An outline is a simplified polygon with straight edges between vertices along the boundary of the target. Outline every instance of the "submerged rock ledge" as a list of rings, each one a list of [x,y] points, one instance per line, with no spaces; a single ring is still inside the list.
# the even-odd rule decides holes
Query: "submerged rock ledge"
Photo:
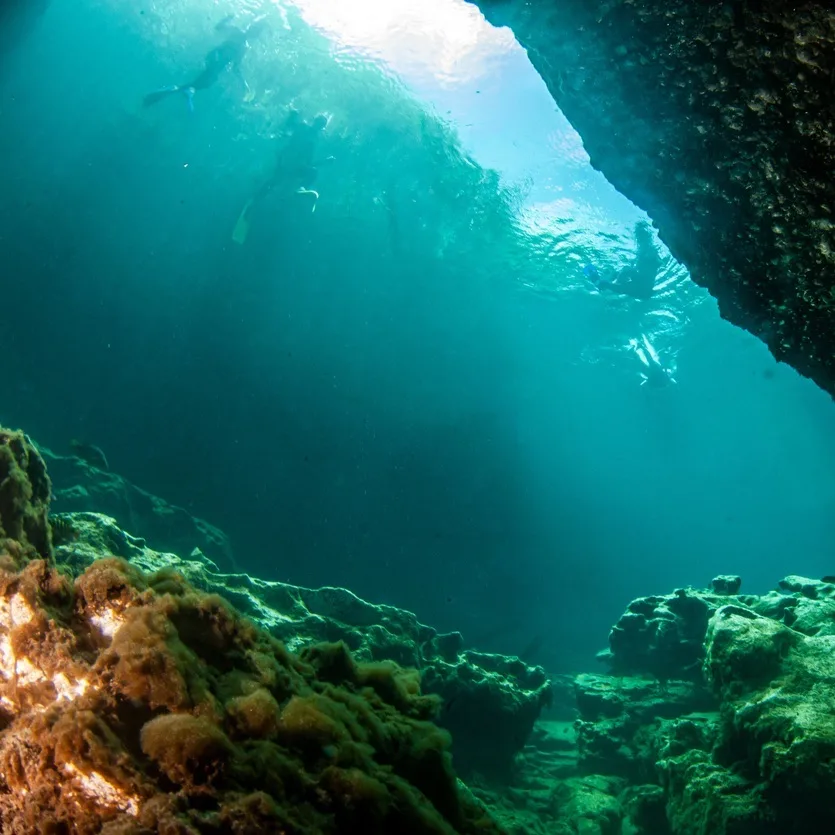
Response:
[[[650,214],[670,251],[718,301],[722,317],[763,339],[776,359],[790,364],[831,394],[835,393],[835,196],[835,100],[832,95],[835,72],[835,20],[830,5],[816,0],[795,5],[778,2],[688,2],[681,0],[475,0],[492,24],[510,26],[559,106],[582,138],[593,163],[617,189]]]
[[[244,574],[223,574],[196,548],[188,559],[150,549],[144,542],[121,530],[114,520],[102,514],[81,512],[60,514],[61,537],[55,551],[57,564],[79,576],[104,555],[117,555],[148,576],[176,571],[197,591],[222,597],[259,627],[280,640],[289,651],[302,653],[310,644],[342,642],[355,660],[362,662],[390,662],[420,672],[421,691],[441,699],[435,722],[453,734],[453,752],[456,771],[465,776],[474,770],[493,778],[507,778],[517,753],[523,748],[541,711],[551,698],[550,682],[542,668],[527,665],[517,658],[466,649],[460,633],[441,634],[418,621],[413,613],[390,606],[366,602],[345,589],[329,587],[309,589],[280,582],[263,580]]]

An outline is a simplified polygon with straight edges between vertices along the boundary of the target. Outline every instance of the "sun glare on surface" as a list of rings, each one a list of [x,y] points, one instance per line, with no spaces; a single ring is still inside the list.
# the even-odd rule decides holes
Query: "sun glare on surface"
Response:
[[[509,30],[494,28],[486,21],[476,7],[461,0],[293,0],[306,22],[320,30],[341,47],[368,55],[383,61],[409,82],[429,81],[446,86],[466,84],[489,73],[491,64],[510,50],[519,48]]]

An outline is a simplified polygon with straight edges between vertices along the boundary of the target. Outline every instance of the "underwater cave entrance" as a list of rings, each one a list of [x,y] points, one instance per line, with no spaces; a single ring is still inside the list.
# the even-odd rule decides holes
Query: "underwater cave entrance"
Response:
[[[759,340],[721,319],[715,302],[657,240],[658,268],[653,298],[636,300],[598,291],[588,279],[588,264],[610,274],[630,269],[640,257],[632,228],[647,217],[592,167],[580,137],[560,112],[527,55],[508,29],[494,29],[474,6],[457,0],[386,3],[384,15],[374,1],[337,4],[324,0],[298,0],[305,17],[343,47],[358,49],[391,70],[442,120],[452,123],[467,152],[481,166],[501,172],[503,183],[515,191],[519,240],[531,256],[511,275],[519,290],[540,300],[540,310],[529,318],[536,328],[551,316],[554,330],[575,328],[583,333],[571,342],[575,356],[556,351],[540,366],[539,385],[549,385],[572,405],[557,432],[575,433],[586,450],[569,458],[578,469],[578,494],[588,493],[611,512],[612,534],[587,538],[584,544],[604,573],[624,543],[637,575],[653,577],[657,583],[708,583],[710,572],[734,568],[761,590],[790,568],[776,542],[790,543],[793,529],[803,528],[810,573],[826,568],[818,558],[829,531],[825,507],[835,495],[835,479],[815,462],[819,449],[827,461],[835,460],[835,449],[827,436],[835,414],[829,398],[787,366],[776,363]],[[657,389],[643,359],[653,348],[678,383]],[[569,377],[579,365],[587,379],[556,385],[550,365],[563,367]],[[545,567],[556,588],[570,581],[571,570]],[[780,508],[764,526],[763,507]],[[705,553],[711,551],[710,569],[701,564]],[[608,578],[618,585],[621,568]]]
[[[460,4],[299,4],[305,18],[328,37],[314,37],[288,4],[289,30],[277,13],[272,39],[252,51],[252,101],[243,101],[233,79],[200,97],[192,114],[181,100],[142,109],[142,94],[192,73],[216,42],[217,17],[237,9],[151,2],[142,16],[128,0],[89,0],[82,12],[54,3],[17,57],[19,75],[6,79],[2,171],[11,192],[39,196],[32,212],[8,210],[6,243],[36,281],[18,283],[13,309],[37,310],[45,330],[35,332],[25,320],[7,323],[25,367],[9,372],[15,412],[3,416],[59,449],[81,433],[106,450],[115,470],[228,531],[253,573],[306,585],[343,585],[370,599],[413,609],[423,620],[505,653],[537,646],[535,660],[563,670],[592,655],[629,598],[734,572],[755,590],[788,573],[823,574],[834,489],[830,400],[787,368],[776,364],[757,341],[720,320],[715,305],[659,247],[659,291],[648,301],[599,291],[583,270],[628,268],[637,254],[632,225],[643,216],[596,172],[511,33],[489,27],[474,8]],[[273,124],[292,101],[307,114],[330,110],[335,163],[325,175],[315,214],[271,208],[253,228],[251,246],[232,247],[234,220],[273,159]],[[643,385],[645,335],[659,356],[677,361],[672,385]],[[89,13],[100,43],[80,56],[64,33]],[[402,215],[391,212],[384,191],[394,182]],[[90,85],[75,84],[81,59]],[[47,55],[55,78],[37,73]],[[804,564],[784,564],[796,552]]]

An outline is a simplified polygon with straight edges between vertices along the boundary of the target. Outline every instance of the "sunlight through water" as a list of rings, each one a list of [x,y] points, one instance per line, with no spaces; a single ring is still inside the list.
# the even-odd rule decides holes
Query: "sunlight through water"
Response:
[[[493,28],[474,5],[446,0],[295,0],[295,4],[307,22],[327,35],[337,46],[381,60],[410,84],[419,87],[426,85],[463,86],[488,74],[494,64],[510,51],[520,50],[510,30]]]
[[[357,59],[374,62],[396,77],[442,119],[453,124],[465,148],[481,166],[499,171],[503,181],[519,194],[518,232],[526,238],[528,250],[546,262],[572,264],[568,274],[553,268],[521,285],[550,295],[562,291],[587,293],[589,288],[581,269],[589,258],[614,271],[629,261],[633,253],[632,227],[644,214],[593,169],[581,138],[562,113],[510,29],[491,26],[475,5],[458,0],[293,0],[304,21],[327,37],[336,58],[348,65]],[[666,272],[665,296],[649,314],[668,313],[675,323],[685,320],[678,303],[685,303],[676,293],[687,273],[676,264],[662,246]]]

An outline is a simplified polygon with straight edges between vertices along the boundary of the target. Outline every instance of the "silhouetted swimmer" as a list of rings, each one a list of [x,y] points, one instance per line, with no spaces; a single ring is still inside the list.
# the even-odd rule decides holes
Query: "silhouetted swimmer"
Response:
[[[630,340],[629,346],[635,353],[642,365],[640,375],[642,380],[641,385],[648,385],[652,387],[663,387],[677,382],[673,375],[673,369],[664,364],[656,350],[645,334],[638,339]]]
[[[233,240],[241,245],[245,242],[249,231],[251,211],[261,203],[273,190],[278,189],[288,194],[295,193],[312,201],[311,211],[315,211],[319,193],[313,189],[318,173],[315,161],[318,142],[329,121],[327,115],[319,114],[310,122],[302,120],[298,111],[292,108],[280,133],[275,166],[272,174],[246,203],[238,219],[233,235]]]
[[[656,278],[661,265],[661,260],[652,239],[652,233],[649,224],[643,220],[636,223],[634,230],[636,245],[636,255],[630,264],[617,272],[613,278],[603,277],[595,264],[587,264],[583,269],[584,274],[599,290],[608,290],[615,293],[643,300],[650,299],[654,292]]]
[[[186,98],[189,110],[193,112],[194,104],[193,100],[196,91],[206,89],[214,85],[225,70],[231,70],[239,77],[247,92],[246,99],[250,97],[250,89],[241,71],[241,63],[251,40],[263,34],[268,25],[263,15],[255,18],[244,30],[232,24],[231,14],[217,24],[216,31],[226,34],[226,39],[206,55],[203,70],[187,84],[164,87],[145,96],[143,105],[150,106],[174,94],[183,94]]]

